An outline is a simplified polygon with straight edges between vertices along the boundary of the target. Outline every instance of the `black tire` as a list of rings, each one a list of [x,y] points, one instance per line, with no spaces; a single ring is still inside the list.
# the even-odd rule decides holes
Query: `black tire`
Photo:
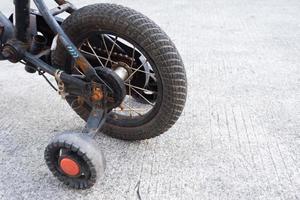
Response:
[[[161,79],[162,91],[161,101],[158,107],[146,122],[137,126],[117,126],[108,120],[103,129],[104,133],[115,138],[126,140],[139,140],[148,139],[159,135],[163,133],[173,126],[178,119],[182,112],[185,104],[187,92],[187,81],[184,66],[181,58],[175,46],[168,36],[151,20],[135,10],[118,5],[110,4],[95,4],[80,9],[76,11],[63,22],[62,26],[66,33],[77,46],[79,40],[89,32],[102,30],[119,34],[129,39],[143,49],[154,63]],[[71,72],[71,59],[62,45],[58,42],[57,48],[52,54],[52,64],[59,67],[67,72]],[[74,111],[86,121],[90,111],[87,107],[82,106]]]
[[[56,136],[49,144],[45,150],[44,157],[47,165],[49,169],[53,174],[56,177],[62,182],[68,186],[75,189],[87,189],[91,187],[96,183],[99,178],[103,176],[105,168],[105,162],[104,157],[97,143],[91,138],[87,134],[77,133],[64,133]],[[76,160],[81,169],[77,177],[65,174],[59,165],[60,160],[63,156],[59,154],[62,150],[66,152],[65,158],[72,158],[72,160]]]

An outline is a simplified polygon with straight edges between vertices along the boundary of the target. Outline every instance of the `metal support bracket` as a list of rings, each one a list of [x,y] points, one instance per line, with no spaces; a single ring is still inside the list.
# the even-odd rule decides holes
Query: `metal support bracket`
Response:
[[[107,110],[105,109],[103,109],[97,106],[94,106],[90,114],[85,127],[83,131],[83,133],[87,133],[88,134],[92,137],[94,137],[95,134],[101,130],[105,122],[107,114]]]

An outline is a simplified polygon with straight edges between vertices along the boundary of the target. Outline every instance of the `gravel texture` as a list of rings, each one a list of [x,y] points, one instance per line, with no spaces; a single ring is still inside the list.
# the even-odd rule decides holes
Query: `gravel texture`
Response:
[[[0,199],[6,200],[23,199],[154,199],[300,199],[300,193],[300,28],[300,0],[213,0],[183,0],[161,1],[114,0],[105,2],[113,2],[132,7],[144,13],[157,22],[172,38],[180,51],[185,62],[189,83],[189,92],[187,106],[177,125],[160,137],[151,140],[133,143],[116,140],[100,134],[96,138],[107,159],[107,167],[105,176],[92,190],[82,191],[70,190],[55,179],[48,170],[43,159],[44,148],[55,134],[67,130],[79,131],[85,124],[49,86],[41,77],[25,73],[22,65],[1,62],[0,85],[0,176]],[[12,1],[2,1],[1,8],[7,15],[12,9]],[[81,6],[98,1],[74,1]]]

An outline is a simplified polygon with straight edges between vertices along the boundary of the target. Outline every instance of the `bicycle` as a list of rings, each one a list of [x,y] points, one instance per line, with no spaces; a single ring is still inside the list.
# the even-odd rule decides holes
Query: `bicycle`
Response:
[[[165,132],[175,124],[182,112],[185,104],[187,92],[187,81],[183,62],[174,44],[162,29],[143,14],[129,8],[113,4],[94,4],[78,9],[71,3],[64,0],[55,0],[58,6],[52,9],[48,8],[43,0],[33,0],[38,10],[30,9],[30,0],[15,0],[15,13],[8,18],[0,12],[0,60],[7,60],[13,63],[23,63],[28,73],[42,75],[50,85],[72,108],[82,119],[86,121],[86,125],[81,133],[65,132],[54,137],[45,149],[44,157],[47,165],[51,172],[61,181],[72,188],[85,189],[92,187],[103,174],[105,167],[105,159],[100,149],[93,138],[100,131],[112,137],[124,140],[143,140],[155,137]],[[69,13],[68,17],[64,19],[57,16],[63,13]],[[55,77],[55,83],[51,82],[45,74]]]

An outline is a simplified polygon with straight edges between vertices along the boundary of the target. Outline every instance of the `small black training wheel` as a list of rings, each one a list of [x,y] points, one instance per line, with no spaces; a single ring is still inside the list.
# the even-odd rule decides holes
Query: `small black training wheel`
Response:
[[[55,137],[45,149],[45,160],[48,167],[53,174],[61,181],[65,184],[73,188],[78,189],[87,189],[93,186],[96,182],[104,173],[105,163],[103,155],[95,141],[92,138],[85,134],[79,133],[64,133]]]

